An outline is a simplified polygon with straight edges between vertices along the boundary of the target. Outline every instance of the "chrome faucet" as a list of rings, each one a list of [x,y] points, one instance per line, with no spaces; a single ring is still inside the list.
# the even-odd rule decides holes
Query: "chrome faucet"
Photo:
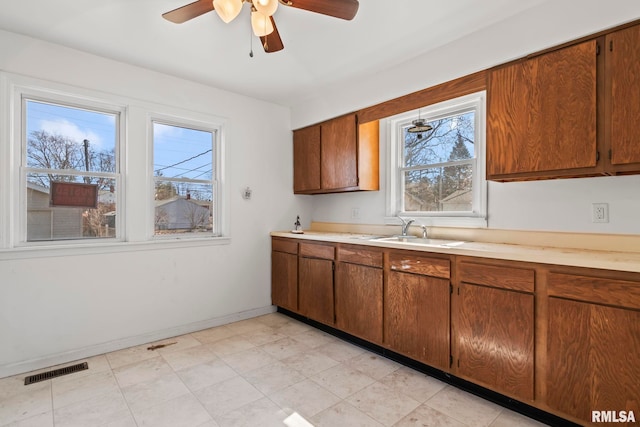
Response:
[[[413,219],[405,219],[399,216],[398,217],[402,223],[402,234],[400,234],[404,237],[409,235],[407,234],[410,226],[415,220]]]

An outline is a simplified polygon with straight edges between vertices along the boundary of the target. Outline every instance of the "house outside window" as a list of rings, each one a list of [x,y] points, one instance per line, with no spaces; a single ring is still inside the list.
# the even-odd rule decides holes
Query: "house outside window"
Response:
[[[60,99],[22,96],[22,133],[21,192],[20,215],[22,226],[22,242],[36,242],[78,240],[113,239],[119,237],[118,226],[115,220],[120,210],[117,194],[121,185],[119,167],[120,111],[117,107],[101,106],[91,103],[83,104]]]
[[[437,104],[399,115],[389,119],[390,150],[389,157],[390,162],[387,197],[387,210],[388,222],[395,222],[391,217],[401,216],[415,218],[417,223],[426,225],[459,226],[486,226],[486,192],[484,143],[485,135],[485,93],[481,92]],[[409,132],[417,118],[429,124],[433,130],[417,132]]]
[[[213,125],[197,124],[166,120],[153,120],[153,166],[154,198],[153,211],[155,237],[190,237],[220,235],[219,217],[218,164],[219,155],[217,148],[218,129]]]

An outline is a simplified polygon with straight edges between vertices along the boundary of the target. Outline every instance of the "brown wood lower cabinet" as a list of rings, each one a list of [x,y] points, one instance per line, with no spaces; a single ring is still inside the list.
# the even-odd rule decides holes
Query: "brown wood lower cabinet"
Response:
[[[524,401],[533,401],[534,394],[534,271],[530,269],[516,268],[509,263],[501,262],[500,266],[485,264],[463,259],[458,264],[458,273],[459,283],[454,291],[455,305],[455,314],[453,321],[455,352],[457,356],[455,367],[456,373],[502,393],[519,398]]]
[[[390,270],[384,295],[385,319],[385,344],[393,350],[430,365],[445,370],[449,368],[450,350],[450,302],[449,259],[425,257],[419,257],[409,252],[395,252],[390,254]]]
[[[547,404],[551,408],[589,423],[593,411],[614,411],[618,414],[622,411],[634,411],[636,422],[640,422],[640,282],[579,275],[551,273],[549,277],[549,303],[547,361]]]
[[[299,269],[298,292],[299,313],[311,319],[324,323],[334,325],[334,260],[335,246],[319,244],[305,242],[300,244],[298,264]]]
[[[298,242],[286,239],[272,239],[272,304],[297,312],[298,306]]]
[[[335,298],[335,305],[336,325],[339,329],[374,343],[381,344],[383,331],[383,254],[381,250],[370,249],[349,245],[342,245],[338,248],[337,255],[338,261],[336,269]]]

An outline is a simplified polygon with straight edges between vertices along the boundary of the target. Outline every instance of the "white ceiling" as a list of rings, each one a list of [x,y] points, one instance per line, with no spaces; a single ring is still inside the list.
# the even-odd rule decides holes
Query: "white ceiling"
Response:
[[[285,47],[282,52],[264,54],[258,38],[250,36],[249,5],[244,5],[241,15],[229,24],[224,24],[213,11],[182,24],[174,24],[162,19],[161,14],[194,0],[1,0],[0,28],[220,88],[287,106],[294,105],[311,93],[323,87],[370,76],[504,20],[549,0],[363,0],[354,21],[346,21],[280,5],[274,17]],[[253,43],[254,58],[248,55]]]

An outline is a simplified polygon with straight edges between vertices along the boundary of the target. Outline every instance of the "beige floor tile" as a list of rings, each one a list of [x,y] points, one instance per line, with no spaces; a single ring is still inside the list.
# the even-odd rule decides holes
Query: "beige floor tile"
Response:
[[[172,373],[173,371],[169,365],[160,356],[152,359],[146,360],[128,365],[122,366],[113,370],[115,376],[118,382],[119,386],[123,388],[135,384],[150,380]]]
[[[150,350],[161,354],[161,355],[175,352],[202,345],[203,344],[190,334],[179,336],[159,341],[154,342],[147,345],[147,349],[152,346],[165,345],[165,347],[158,348],[154,350]]]
[[[383,425],[364,413],[360,411],[356,408],[345,402],[341,402],[314,416],[310,421],[316,427],[335,427],[339,426],[358,427],[382,427]]]
[[[277,331],[270,327],[261,329],[242,334],[241,336],[248,341],[257,346],[276,341],[287,337],[286,335],[278,333]]]
[[[341,398],[346,398],[368,386],[374,383],[376,380],[361,372],[343,364],[340,364],[319,373],[311,377],[311,379],[331,392]]]
[[[230,379],[194,392],[195,395],[205,408],[214,418],[227,413],[264,397],[264,395],[242,377],[235,377]]]
[[[267,395],[305,380],[307,378],[299,372],[291,368],[287,365],[281,362],[276,362],[243,374],[243,377],[263,393]]]
[[[351,358],[344,362],[344,364],[360,371],[376,379],[380,379],[395,371],[401,367],[401,365],[395,362],[370,352],[366,352],[358,356]]]
[[[410,413],[395,424],[394,427],[422,427],[426,426],[435,427],[468,427],[461,422],[449,417],[442,413],[428,406],[423,404]]]
[[[0,425],[6,424],[27,419],[32,417],[52,410],[51,393],[51,381],[44,381],[46,382],[32,384],[20,389],[18,394],[8,396],[0,400]]]
[[[53,427],[53,411],[49,411],[22,420],[13,422],[9,424],[3,424],[4,420],[0,419],[0,424],[4,427]]]
[[[311,348],[316,348],[322,346],[324,346],[337,341],[335,337],[321,331],[313,329],[311,329],[304,332],[294,335],[290,335],[293,339]]]
[[[123,394],[131,410],[135,414],[146,408],[157,405],[183,395],[190,394],[190,391],[176,374],[172,373],[146,381],[128,386],[122,388]]]
[[[226,414],[216,417],[216,420],[220,427],[284,427],[283,421],[288,417],[287,413],[266,397],[252,402]]]
[[[108,393],[62,407],[54,410],[54,425],[57,427],[76,427],[99,426],[114,422],[121,420],[129,413],[129,409],[120,391]]]
[[[187,394],[148,408],[134,412],[138,427],[198,427],[206,423],[214,422],[212,418],[199,401],[192,394]]]
[[[326,356],[319,354],[313,350],[307,351],[309,352],[302,353],[283,359],[282,362],[297,370],[306,376],[309,377],[313,376],[323,371],[339,364],[340,363]]]
[[[314,330],[311,326],[305,324],[294,320],[291,320],[290,322],[282,324],[283,325],[273,326],[273,328],[279,333],[291,337],[297,335]]]
[[[425,402],[425,404],[471,427],[483,427],[488,426],[497,418],[500,413],[502,408],[490,402],[451,386],[447,386],[441,391]]]
[[[147,350],[148,344],[144,344],[142,345],[128,348],[105,354],[112,369],[115,369],[127,365],[142,361],[160,357],[160,354],[154,351]]]
[[[225,326],[218,326],[220,327],[211,328],[191,333],[191,335],[195,338],[200,342],[204,344],[208,344],[237,335],[235,332]]]
[[[132,414],[129,411],[127,414],[123,413],[121,418],[116,419],[104,425],[104,427],[138,427],[138,426]]]
[[[208,347],[201,345],[174,352],[162,354],[163,359],[176,371],[201,364],[218,358]]]
[[[231,368],[223,361],[219,359],[217,359],[198,365],[178,371],[177,373],[188,388],[193,392],[238,376],[238,373]]]
[[[275,358],[279,360],[300,354],[310,350],[310,348],[304,344],[287,337],[287,338],[282,339],[262,345],[259,347]]]
[[[445,387],[445,383],[409,368],[403,366],[379,380],[380,382],[389,386],[398,392],[408,396],[421,403],[423,403]]]
[[[296,412],[308,419],[322,411],[338,403],[342,400],[337,396],[311,380],[305,380],[269,395],[269,397],[288,413],[292,413]]]
[[[277,327],[285,325],[293,320],[289,317],[280,313],[274,312],[276,313],[272,313],[256,317],[255,320],[256,320],[268,326],[273,327]]]
[[[241,374],[275,363],[277,360],[260,348],[253,348],[228,355],[221,355],[220,358],[226,362],[232,369]]]
[[[269,328],[269,326],[254,317],[249,319],[243,320],[225,325],[228,328],[237,334],[242,334],[256,331],[262,329]]]
[[[541,427],[547,425],[537,421],[515,412],[511,411],[507,409],[503,409],[501,413],[491,425],[491,427]]]
[[[31,374],[29,373],[23,374],[4,378],[0,378],[0,402],[8,398],[29,390],[32,390],[38,386],[49,386],[50,381],[34,384],[27,386],[24,385],[24,378]]]
[[[85,400],[110,392],[115,392],[120,389],[114,375],[111,371],[106,371],[78,377],[74,374],[58,378],[52,382],[52,386],[53,408],[56,409],[67,405]]]
[[[228,355],[234,353],[256,347],[256,346],[238,335],[235,335],[228,338],[225,338],[206,345],[206,347],[218,356]]]
[[[347,398],[346,401],[364,413],[365,413],[386,426],[391,426],[419,406],[419,402],[405,395],[397,393],[394,389],[377,381]]]
[[[342,341],[336,341],[326,345],[317,348],[317,353],[323,354],[332,358],[340,362],[343,362],[360,355],[364,353],[365,350],[355,345]]]

